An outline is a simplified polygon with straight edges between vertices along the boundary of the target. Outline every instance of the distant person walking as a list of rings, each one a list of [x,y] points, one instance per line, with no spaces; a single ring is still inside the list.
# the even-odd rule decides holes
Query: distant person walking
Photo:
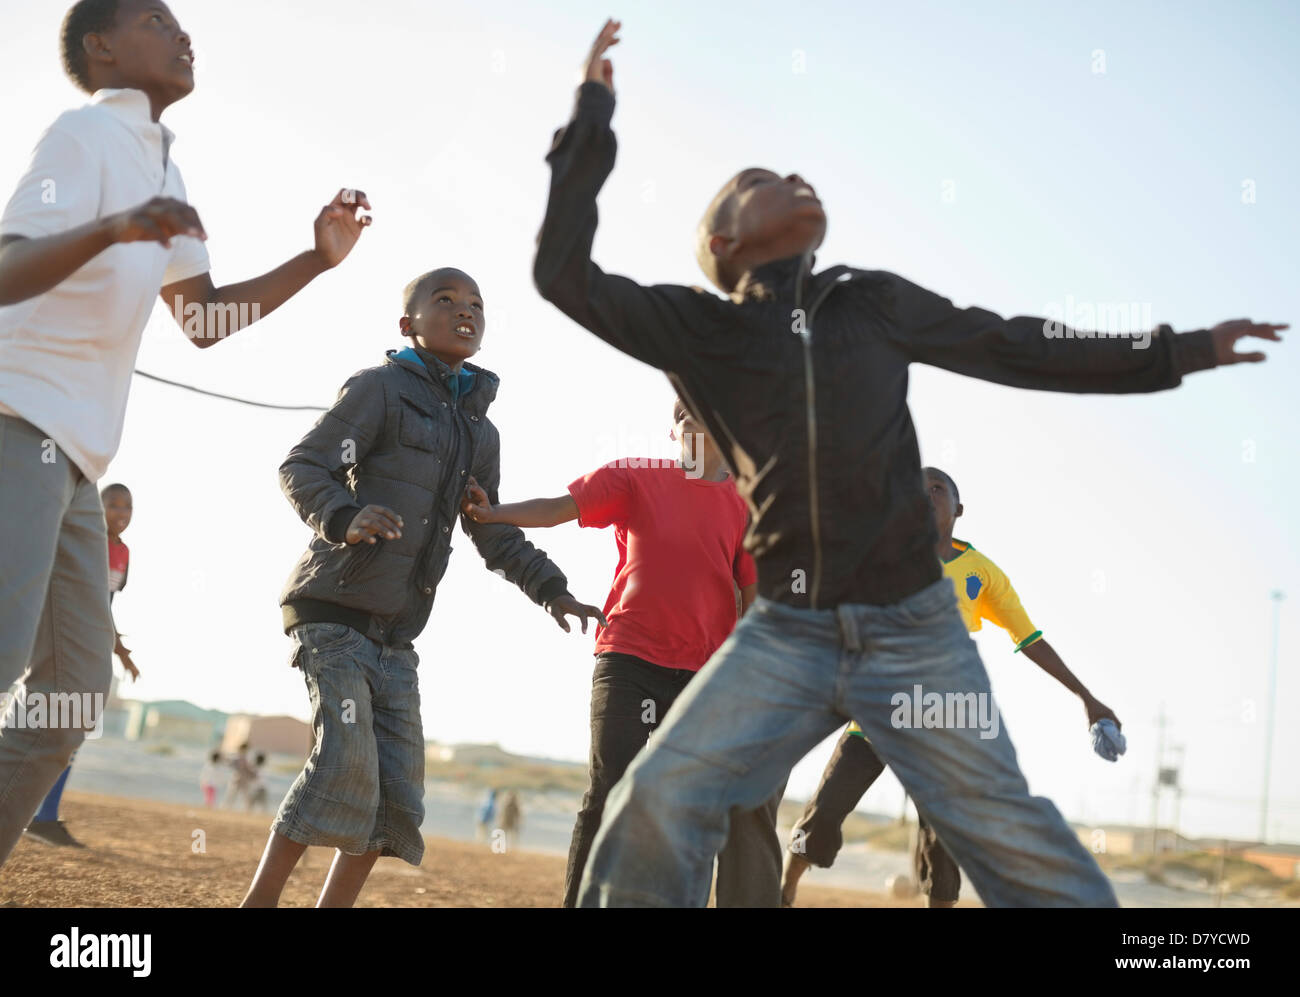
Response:
[[[496,817],[497,797],[497,792],[496,788],[490,788],[487,793],[477,812],[476,819],[476,838],[481,841],[489,839],[493,828],[493,823]]]
[[[505,834],[506,845],[508,850],[514,850],[517,845],[523,817],[522,808],[518,795],[513,789],[506,793],[502,802],[500,820],[500,828]]]

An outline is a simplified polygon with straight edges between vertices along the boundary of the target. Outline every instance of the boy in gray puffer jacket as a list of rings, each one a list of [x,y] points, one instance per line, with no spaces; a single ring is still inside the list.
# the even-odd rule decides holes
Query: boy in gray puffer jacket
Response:
[[[500,383],[494,374],[465,362],[479,350],[485,325],[482,297],[472,278],[447,267],[421,276],[406,287],[401,329],[413,344],[347,381],[334,405],[291,452],[280,468],[281,488],[315,534],[280,596],[285,628],[295,642],[292,663],[302,669],[312,703],[315,746],[303,770],[283,801],[244,906],[274,906],[292,869],[308,845],[333,846],[338,852],[320,897],[319,906],[351,906],[378,856],[397,856],[417,866],[422,858],[424,747],[413,641],[427,623],[437,585],[447,567],[451,535],[467,480],[472,475],[495,499],[499,481],[499,435],[485,415]],[[489,568],[511,580],[569,631],[566,615],[605,622],[600,611],[571,597],[563,572],[514,527],[463,520],[462,524]]]

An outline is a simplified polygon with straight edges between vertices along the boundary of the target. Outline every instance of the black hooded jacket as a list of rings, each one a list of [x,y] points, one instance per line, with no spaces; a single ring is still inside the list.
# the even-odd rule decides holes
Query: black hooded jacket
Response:
[[[1093,338],[1028,317],[1006,319],[980,308],[963,308],[892,273],[837,266],[813,274],[808,256],[775,261],[750,272],[738,301],[677,284],[646,287],[603,271],[589,258],[597,223],[596,197],[615,161],[614,96],[600,83],[583,83],[570,124],[556,133],[548,159],[553,171],[549,201],[539,239],[533,277],[541,294],[570,317],[622,352],[664,371],[718,444],[751,511],[751,527],[746,545],[758,565],[760,595],[792,606],[825,610],[841,603],[894,604],[941,577],[931,507],[923,488],[917,439],[906,401],[909,363],[920,362],[1001,384],[1057,391],[1107,393],[1150,392],[1176,387],[1184,374],[1216,364],[1208,331],[1177,334],[1162,325],[1141,350],[1133,339]]]

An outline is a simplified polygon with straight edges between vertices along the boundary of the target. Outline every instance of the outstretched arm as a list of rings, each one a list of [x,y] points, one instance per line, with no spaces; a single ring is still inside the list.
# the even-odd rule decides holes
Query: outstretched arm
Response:
[[[135,681],[139,678],[139,673],[131,657],[131,651],[122,643],[122,635],[118,632],[114,620],[114,652],[120,660],[125,672]]]
[[[1068,689],[1081,698],[1088,716],[1088,726],[1107,716],[1119,727],[1120,721],[1109,708],[1094,697],[1079,679],[1073,674],[1031,621],[1008,577],[998,566],[988,561],[989,578],[987,586],[980,596],[978,603],[980,616],[1006,630],[1013,640],[1017,642],[1017,652],[1022,653]]]
[[[1071,671],[1050,644],[1043,638],[1023,648],[1023,653],[1045,671],[1082,700],[1087,714],[1089,727],[1103,718],[1110,718],[1118,727],[1123,727],[1111,709],[1095,698],[1086,687]]]
[[[321,274],[343,262],[359,238],[362,230],[371,223],[371,216],[359,214],[360,209],[370,210],[370,204],[364,191],[344,189],[321,210],[314,224],[315,244],[313,249],[299,254],[273,270],[245,282],[215,287],[208,272],[162,287],[160,296],[180,326],[196,347],[207,348],[272,312]]]
[[[596,197],[612,169],[617,145],[610,123],[615,103],[612,88],[612,64],[603,56],[618,40],[619,21],[608,21],[588,54],[571,122],[556,133],[547,160],[553,171],[545,217],[538,238],[533,277],[540,294],[579,324],[624,353],[665,371],[681,370],[693,351],[693,344],[709,334],[706,308],[711,297],[682,286],[662,285],[646,288],[627,278],[604,273],[590,258],[598,220]]]
[[[488,568],[514,583],[533,601],[543,606],[565,632],[571,632],[566,616],[572,615],[580,619],[582,632],[586,633],[589,617],[606,626],[606,619],[597,607],[579,603],[567,590],[567,580],[557,565],[525,538],[519,527],[498,521],[480,522],[463,509],[462,527],[472,540]],[[493,431],[476,458],[472,479],[476,486],[482,481],[480,489],[489,507],[497,505],[497,490],[500,482],[499,441]]]
[[[471,477],[462,504],[463,513],[478,524],[502,523],[519,527],[552,527],[578,518],[579,512],[577,505],[569,494],[560,497],[533,499],[515,503],[494,504],[475,478]]]
[[[1176,387],[1187,373],[1235,363],[1263,361],[1264,353],[1236,354],[1234,344],[1247,335],[1279,342],[1278,332],[1288,326],[1235,319],[1205,330],[1177,334],[1166,325],[1156,329],[1116,328],[1109,337],[1104,330],[1074,329],[1057,320],[1019,316],[1007,319],[981,308],[958,309],[949,300],[889,273],[877,286],[891,337],[909,359],[993,382],[1019,387],[1082,393],[1120,393],[1151,392]]]

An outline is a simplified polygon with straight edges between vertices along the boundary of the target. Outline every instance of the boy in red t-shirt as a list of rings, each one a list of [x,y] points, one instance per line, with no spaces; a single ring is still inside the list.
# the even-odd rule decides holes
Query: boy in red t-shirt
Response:
[[[472,520],[544,528],[576,519],[583,527],[614,527],[619,559],[604,612],[608,625],[597,629],[591,710],[590,784],[577,818],[566,871],[564,907],[575,907],[587,857],[600,824],[606,797],[687,683],[727,638],[741,614],[754,598],[757,579],[753,561],[743,548],[748,513],[713,441],[679,400],[675,401],[673,438],[681,445],[681,461],[644,458],[614,461],[572,482],[564,496],[492,506],[483,490],[471,479],[463,509]],[[780,906],[780,843],[774,826],[780,792],[756,811],[733,811],[727,843],[718,857],[717,906]]]

